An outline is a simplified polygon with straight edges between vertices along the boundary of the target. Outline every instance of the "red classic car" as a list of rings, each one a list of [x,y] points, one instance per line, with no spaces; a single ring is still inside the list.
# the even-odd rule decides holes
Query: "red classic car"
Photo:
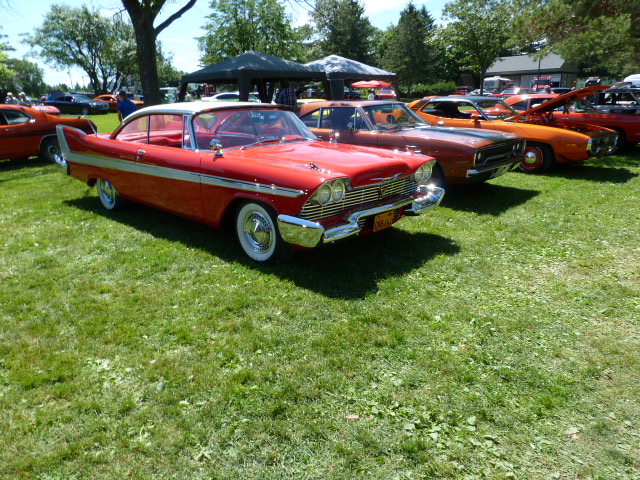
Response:
[[[74,118],[64,118],[47,114],[32,108],[13,105],[0,105],[0,159],[19,159],[39,155],[42,160],[59,161],[60,151],[56,134],[56,126],[62,124],[78,128],[88,133],[96,131],[96,125],[88,119]]]
[[[564,94],[560,96],[554,95],[540,95],[508,98],[504,101],[517,110],[527,110],[526,117],[528,122],[562,127],[566,123],[573,125],[595,125],[618,131],[617,149],[621,150],[627,146],[632,146],[640,142],[640,116],[627,114],[601,111],[588,102],[586,98],[591,96],[596,91],[606,89],[606,86],[592,86]]]
[[[431,127],[423,121],[403,103],[386,101],[324,101],[300,106],[299,114],[303,122],[322,139],[345,143],[379,147],[393,150],[408,149],[435,157],[438,163],[433,174],[435,182],[441,186],[447,183],[475,183],[494,178],[514,169],[520,165],[525,147],[525,140],[512,134],[474,129],[458,129]]]
[[[424,120],[431,125],[488,129],[514,133],[527,139],[525,157],[520,167],[524,172],[543,172],[556,163],[577,163],[609,153],[614,149],[617,141],[617,132],[595,125],[575,124],[568,122],[558,122],[552,125],[545,124],[542,118],[536,115],[530,116],[534,109],[519,114],[501,99],[490,97],[455,97],[451,96],[417,100],[408,105]]]
[[[110,136],[92,136],[72,128],[59,127],[58,132],[68,173],[89,185],[96,185],[101,203],[109,210],[117,208],[126,199],[149,205],[219,228],[229,219],[233,224],[241,247],[251,259],[262,262],[282,259],[292,247],[311,248],[355,235],[373,233],[388,227],[404,216],[416,215],[438,205],[444,193],[443,189],[428,184],[434,162],[432,157],[411,153],[395,153],[371,148],[333,144],[318,140],[287,106],[232,102],[222,103],[188,102],[153,106],[133,112]]]
[[[43,105],[35,104],[37,105],[32,105],[31,108],[52,115],[59,116],[61,112],[60,111],[59,109],[53,106]]]

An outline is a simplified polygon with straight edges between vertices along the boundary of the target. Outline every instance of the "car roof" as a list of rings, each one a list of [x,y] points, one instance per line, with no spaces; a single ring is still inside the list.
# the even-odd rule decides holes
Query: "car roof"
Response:
[[[130,117],[138,116],[153,113],[180,114],[195,114],[206,111],[212,111],[232,108],[236,109],[249,107],[253,109],[258,108],[270,108],[291,109],[282,105],[268,104],[264,104],[252,102],[216,102],[196,101],[194,102],[182,102],[167,104],[162,104],[145,107],[134,112]]]
[[[476,96],[466,95],[464,96],[454,96],[436,97],[429,99],[429,102],[440,101],[449,101],[454,102],[469,101],[473,102],[486,100],[493,101],[498,101],[503,99],[498,97],[482,96]]]
[[[394,104],[403,103],[403,102],[396,100],[376,100],[372,101],[366,100],[321,100],[302,104],[300,107],[301,113],[306,113],[311,110],[326,107],[344,106],[347,107],[362,107]]]

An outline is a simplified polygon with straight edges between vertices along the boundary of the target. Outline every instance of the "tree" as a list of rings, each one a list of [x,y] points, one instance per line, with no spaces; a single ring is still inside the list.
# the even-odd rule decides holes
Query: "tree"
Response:
[[[432,80],[433,66],[436,57],[432,41],[434,36],[435,22],[424,6],[419,9],[410,2],[402,12],[397,26],[391,27],[385,35],[383,43],[385,45],[382,60],[382,67],[398,74],[399,81],[405,85],[410,97],[413,84]]]
[[[365,63],[372,63],[375,45],[373,39],[376,30],[364,14],[364,7],[356,0],[317,0],[314,9],[311,14],[316,26],[316,32],[319,38],[317,42],[317,56],[324,56],[334,54]]]
[[[137,60],[141,83],[146,105],[153,105],[161,103],[158,78],[157,57],[157,49],[156,42],[158,34],[180,17],[194,5],[197,0],[190,0],[158,26],[154,27],[155,19],[161,11],[167,0],[122,0],[123,5],[129,15],[135,32]]]
[[[552,51],[588,72],[601,75],[622,76],[640,71],[640,5],[639,1],[617,0],[515,0],[523,14],[516,20],[515,39],[522,42],[540,42],[542,46],[540,56]]]
[[[214,64],[241,54],[249,50],[254,50],[264,53],[298,61],[302,61],[304,29],[296,29],[291,26],[292,20],[285,12],[284,7],[276,0],[214,0],[209,4],[214,13],[207,16],[208,22],[205,26],[206,34],[198,39],[201,53],[201,61],[205,64]]]
[[[12,69],[9,64],[9,57],[6,52],[14,49],[2,41],[0,41],[0,92],[2,92],[2,95],[0,95],[0,101],[4,101],[4,94],[9,88],[9,84],[15,76],[15,73]],[[5,38],[5,35],[0,35],[0,39]]]
[[[443,12],[443,18],[447,25],[440,33],[449,55],[457,58],[462,67],[468,69],[479,78],[481,85],[487,69],[493,64],[496,59],[510,53],[507,46],[511,33],[511,19],[509,3],[499,0],[455,0],[445,5]]]
[[[24,92],[28,95],[34,97],[46,92],[47,86],[43,79],[43,70],[36,64],[24,59],[9,59],[7,64],[15,73],[9,84],[8,90],[19,92]]]
[[[186,73],[176,69],[173,65],[173,54],[165,54],[162,50],[161,45],[158,45],[157,58],[158,78],[159,84],[170,86],[179,86],[182,76]]]
[[[130,34],[126,36],[126,26],[100,15],[97,10],[91,10],[86,6],[74,8],[54,4],[40,28],[26,38],[31,47],[40,49],[39,55],[55,69],[62,70],[72,67],[78,67],[86,73],[94,93],[99,94],[113,89],[121,78],[130,71],[132,42]]]

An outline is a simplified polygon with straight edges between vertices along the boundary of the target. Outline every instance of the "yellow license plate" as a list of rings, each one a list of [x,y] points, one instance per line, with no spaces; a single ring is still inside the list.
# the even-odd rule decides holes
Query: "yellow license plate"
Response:
[[[376,232],[383,229],[390,227],[393,223],[395,218],[395,211],[391,211],[382,213],[374,217],[373,231]]]

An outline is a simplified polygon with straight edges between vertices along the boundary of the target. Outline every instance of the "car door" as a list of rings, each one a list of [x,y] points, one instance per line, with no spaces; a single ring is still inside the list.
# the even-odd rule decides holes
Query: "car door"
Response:
[[[47,133],[53,133],[52,127],[48,127],[45,131],[37,125],[35,119],[22,110],[14,109],[3,109],[0,113],[0,137],[4,141],[0,141],[0,158],[17,158],[33,156],[39,154],[40,142],[40,138]]]
[[[200,160],[201,154],[195,150],[183,148],[185,134],[188,130],[185,116],[178,114],[153,114],[148,116],[148,136],[147,143],[140,146],[136,152],[136,161],[140,170],[138,184],[143,201],[175,213],[189,217],[200,219],[203,215],[202,198],[200,184]]]

